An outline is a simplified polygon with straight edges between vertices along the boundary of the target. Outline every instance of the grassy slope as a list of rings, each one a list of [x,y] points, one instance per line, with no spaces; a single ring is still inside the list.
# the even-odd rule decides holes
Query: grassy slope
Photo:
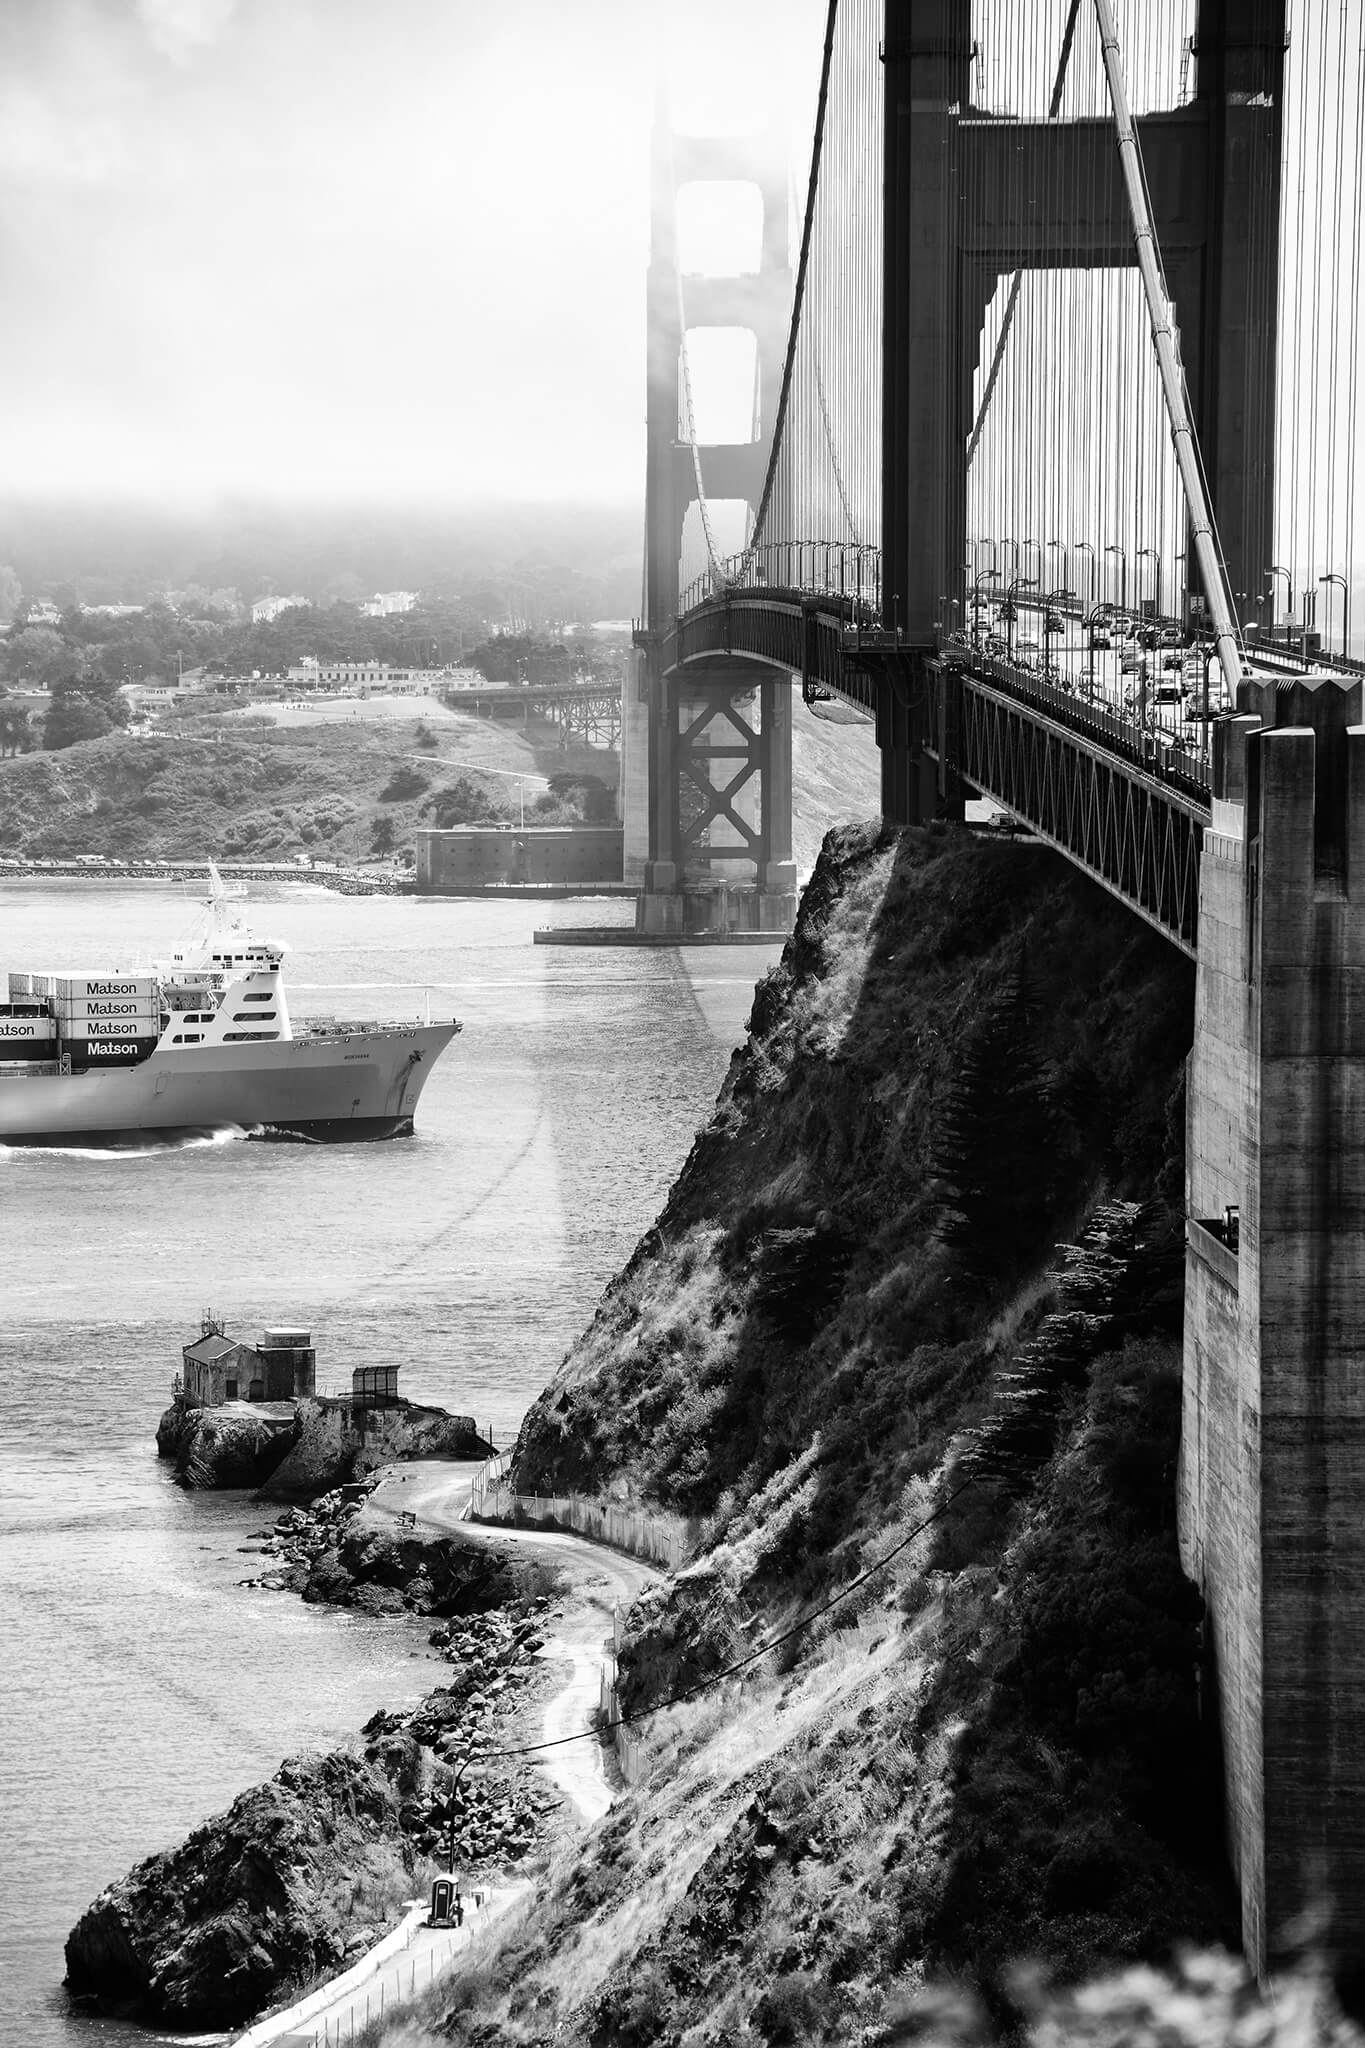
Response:
[[[1198,1604],[1175,1559],[1172,1476],[1178,1424],[1179,1266],[1169,1243],[1179,1187],[1181,1065],[1192,1018],[1188,964],[1041,847],[851,829],[838,835],[807,893],[797,937],[757,997],[750,1036],[662,1214],[525,1425],[518,1456],[524,1484],[600,1486],[689,1514],[699,1545],[692,1565],[633,1611],[621,1662],[624,1698],[636,1712],[769,1637],[903,1542],[893,1564],[733,1682],[642,1719],[654,1769],[551,1881],[536,1911],[446,2012],[445,2030],[462,2043],[869,2042],[928,1974],[979,1983],[995,2016],[1009,2016],[1012,1962],[1039,1956],[1068,1974],[1232,1930],[1196,1700]],[[1047,1142],[1010,1150],[1008,1107],[980,1082],[999,1114],[1002,1227],[969,1252],[944,1244],[935,1165],[947,1108],[1002,1013],[1017,1035],[1002,1068],[1031,1074]],[[1055,1240],[1089,1233],[1090,1247],[1062,1288]]]
[[[378,798],[397,762],[407,759],[439,790],[463,776],[483,791],[491,812],[513,821],[519,816],[517,772],[543,777],[565,772],[592,774],[614,787],[618,756],[575,743],[566,749],[554,727],[535,725],[526,734],[513,725],[436,709],[425,713],[439,747],[428,763],[413,760],[417,721],[336,723],[244,729],[236,718],[207,718],[187,723],[183,735],[146,741],[115,734],[52,754],[40,753],[0,761],[0,854],[61,859],[88,852],[121,858],[197,859],[212,854],[268,859],[306,850],[319,857],[368,857],[375,821],[391,816],[397,846],[410,844],[414,827],[431,821],[417,800],[382,804]],[[798,701],[793,742],[796,859],[808,867],[830,822],[873,809],[878,777],[869,727],[819,726]],[[528,824],[541,791],[533,781],[525,790]]]
[[[57,859],[87,851],[127,858],[194,858],[216,853],[263,859],[305,850],[320,856],[368,856],[375,819],[392,816],[398,845],[410,843],[422,798],[384,804],[379,799],[396,766],[414,756],[416,719],[405,723],[320,725],[301,730],[240,727],[236,721],[199,720],[176,737],[139,739],[114,734],[51,754],[39,753],[0,763],[0,851]],[[501,780],[483,782],[492,808],[505,816],[512,785]],[[422,771],[437,790],[453,777],[438,763]]]

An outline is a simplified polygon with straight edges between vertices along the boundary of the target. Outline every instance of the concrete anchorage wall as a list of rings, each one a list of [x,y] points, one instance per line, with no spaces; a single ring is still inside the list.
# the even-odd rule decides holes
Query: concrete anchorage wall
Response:
[[[1203,851],[1195,1043],[1189,1070],[1185,1410],[1180,1489],[1181,1554],[1208,1601],[1225,1762],[1229,1842],[1241,1889],[1246,1952],[1262,1968],[1306,1912],[1336,1955],[1358,1957],[1365,1934],[1365,746],[1359,684],[1312,678],[1292,685],[1243,687],[1243,716],[1219,733],[1213,824]],[[1217,1229],[1229,1202],[1240,1207],[1240,1240],[1234,1253]]]

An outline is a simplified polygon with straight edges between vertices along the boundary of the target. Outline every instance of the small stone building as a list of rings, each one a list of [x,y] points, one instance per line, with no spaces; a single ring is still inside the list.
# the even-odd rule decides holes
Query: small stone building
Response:
[[[198,1339],[182,1348],[181,1396],[188,1405],[211,1407],[234,1401],[287,1401],[314,1395],[317,1356],[308,1331],[293,1327],[264,1329],[259,1345],[251,1346],[227,1338],[221,1321],[206,1313]]]

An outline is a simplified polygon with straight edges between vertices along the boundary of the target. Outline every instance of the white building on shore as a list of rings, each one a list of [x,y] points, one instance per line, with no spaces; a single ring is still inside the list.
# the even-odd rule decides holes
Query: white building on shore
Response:
[[[335,661],[306,657],[287,670],[287,679],[291,688],[299,693],[324,692],[368,698],[372,696],[401,696],[424,697],[434,695],[451,686],[449,670],[397,667],[377,661]]]

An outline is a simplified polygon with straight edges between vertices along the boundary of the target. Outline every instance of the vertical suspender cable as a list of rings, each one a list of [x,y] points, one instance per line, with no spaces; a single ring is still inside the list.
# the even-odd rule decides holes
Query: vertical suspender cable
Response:
[[[1148,206],[1139,150],[1128,102],[1111,0],[1094,0],[1102,51],[1134,233],[1135,247],[1177,460],[1189,510],[1192,543],[1197,554],[1214,627],[1214,636],[1227,688],[1234,691],[1243,674],[1242,650],[1228,599],[1225,576],[1204,485],[1182,371],[1177,354],[1169,303],[1157,259],[1155,234]]]

